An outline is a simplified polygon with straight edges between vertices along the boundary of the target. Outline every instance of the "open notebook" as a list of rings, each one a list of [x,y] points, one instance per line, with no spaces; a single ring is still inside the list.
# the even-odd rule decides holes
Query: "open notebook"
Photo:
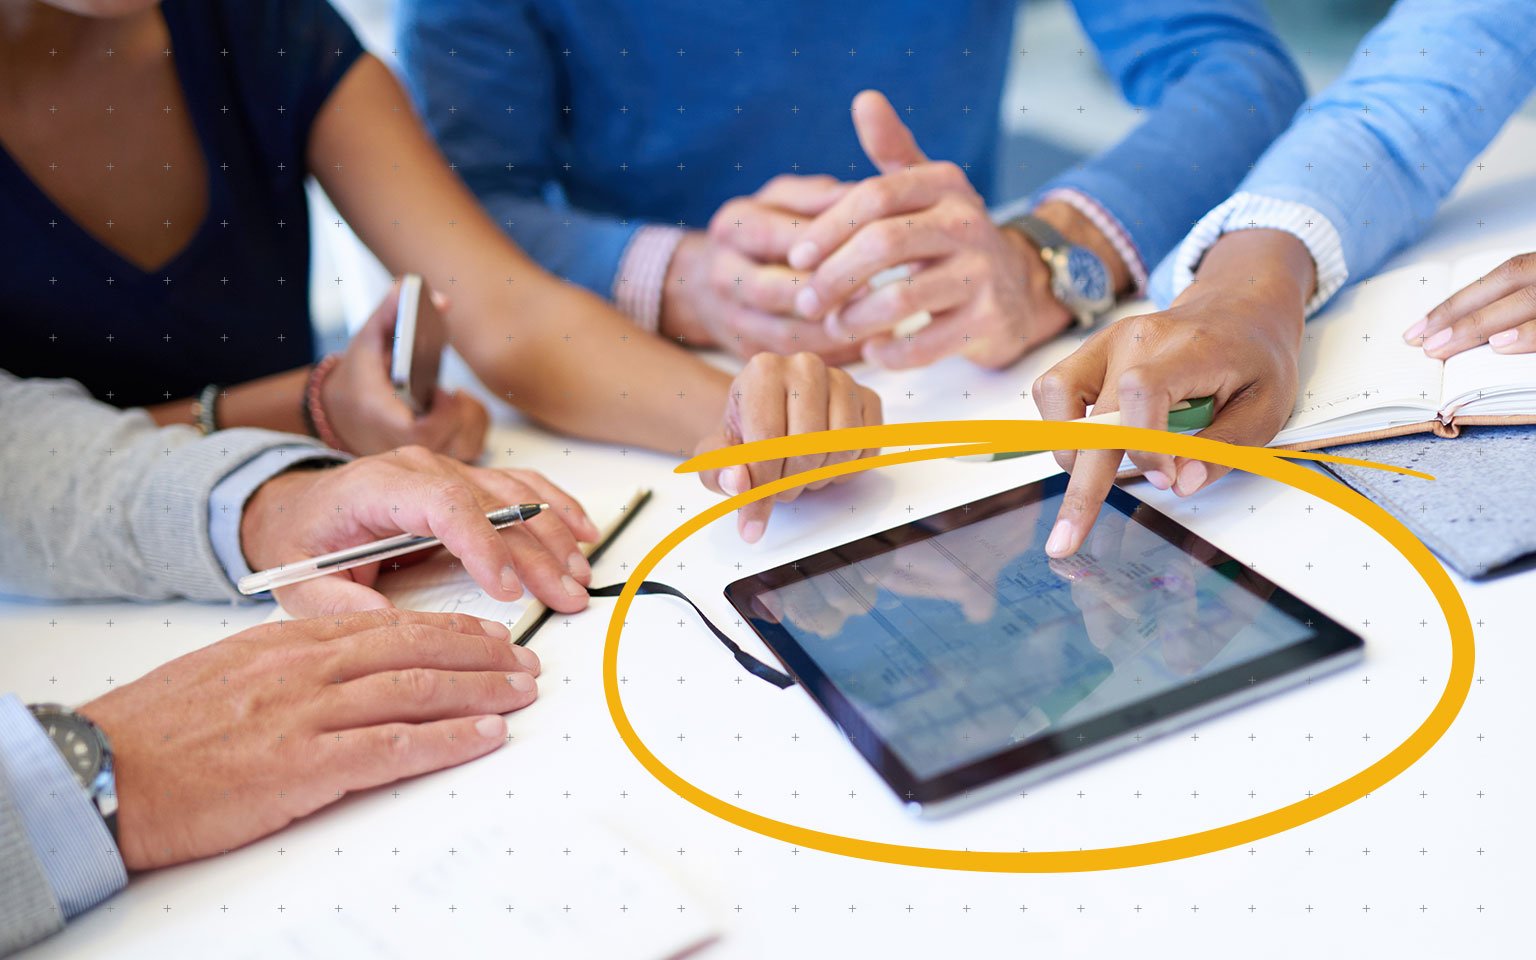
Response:
[[[509,603],[487,596],[450,553],[437,548],[427,557],[381,577],[377,587],[397,608],[430,612],[461,613],[506,623],[515,642],[525,642],[530,632],[539,625],[548,613],[548,607],[528,595],[522,600]],[[624,527],[628,521],[651,497],[649,489],[637,488],[625,497],[601,501],[583,500],[583,507],[602,533],[597,543],[579,545],[589,559],[595,559]],[[273,618],[287,615],[277,610]]]
[[[1428,261],[1377,275],[1345,293],[1322,314],[1307,323],[1301,357],[1297,405],[1289,422],[1270,445],[1306,449],[1428,431],[1452,438],[1463,425],[1536,423],[1536,354],[1499,355],[1486,344],[1443,361],[1427,358],[1419,347],[1403,342],[1402,331],[1451,294],[1476,280],[1519,251],[1490,251],[1449,262]]]

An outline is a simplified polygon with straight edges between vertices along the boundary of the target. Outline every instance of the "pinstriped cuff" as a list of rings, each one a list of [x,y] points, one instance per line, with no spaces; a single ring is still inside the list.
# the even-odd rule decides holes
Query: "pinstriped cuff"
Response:
[[[635,232],[621,257],[612,292],[615,305],[643,330],[654,333],[659,329],[662,295],[667,271],[672,257],[686,231],[676,226],[646,225]]]
[[[1341,238],[1335,226],[1320,211],[1301,203],[1241,191],[1205,215],[1172,253],[1172,297],[1176,297],[1194,281],[1194,275],[1205,253],[1225,233],[1248,229],[1275,229],[1290,233],[1303,243],[1312,257],[1317,272],[1316,292],[1305,306],[1306,315],[1311,316],[1345,284],[1349,276]]]
[[[238,468],[272,448],[297,448],[294,460],[307,459],[309,449],[321,449],[316,441],[298,436],[251,428],[224,430],[170,450],[135,495],[131,513],[134,539],[150,573],[173,593],[196,600],[243,599],[231,582],[212,545],[209,526],[209,503],[215,487]]]
[[[0,696],[0,767],[34,853],[40,863],[65,920],[74,917],[120,890],[128,882],[124,865],[104,821],[41,726],[14,695]]]
[[[1138,297],[1144,295],[1148,281],[1148,270],[1134,241],[1117,218],[1093,198],[1077,190],[1066,187],[1060,187],[1049,191],[1040,197],[1039,204],[1054,200],[1070,205],[1091,222],[1108,241],[1126,266],[1133,283],[1133,294]]]

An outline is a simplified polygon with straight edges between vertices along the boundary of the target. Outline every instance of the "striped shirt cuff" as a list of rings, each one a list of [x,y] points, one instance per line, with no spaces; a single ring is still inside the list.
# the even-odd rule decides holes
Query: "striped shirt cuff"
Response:
[[[73,918],[125,887],[128,878],[121,857],[101,816],[40,725],[15,695],[0,696],[0,773],[8,782],[12,797],[34,851],[65,918]]]
[[[246,503],[263,484],[280,474],[301,464],[318,460],[341,464],[352,458],[333,450],[307,445],[296,444],[268,449],[235,469],[218,482],[211,490],[208,502],[208,527],[210,543],[215,555],[232,585],[252,572],[245,558],[240,537],[241,520]]]
[[[1108,241],[1126,266],[1132,280],[1134,297],[1144,296],[1148,281],[1148,270],[1139,250],[1128,232],[1116,217],[1091,197],[1075,189],[1063,187],[1049,191],[1040,197],[1039,204],[1055,200],[1070,205],[1091,222]]]
[[[1205,215],[1178,246],[1172,256],[1171,297],[1176,297],[1194,281],[1195,273],[1204,255],[1224,233],[1248,229],[1275,229],[1290,233],[1303,242],[1313,259],[1316,270],[1316,292],[1306,305],[1306,315],[1311,316],[1347,282],[1349,276],[1341,239],[1336,227],[1320,211],[1301,203],[1241,191]]]
[[[621,257],[612,292],[615,305],[643,330],[653,333],[659,331],[662,295],[667,271],[672,257],[686,231],[676,226],[647,225],[636,230]]]

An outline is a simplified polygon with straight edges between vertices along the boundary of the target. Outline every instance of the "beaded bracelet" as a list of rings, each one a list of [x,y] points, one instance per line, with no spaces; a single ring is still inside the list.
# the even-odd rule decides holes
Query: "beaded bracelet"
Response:
[[[307,381],[302,411],[313,435],[319,439],[330,448],[345,451],[344,446],[329,423],[322,401],[322,388],[325,379],[340,359],[339,354],[332,353],[324,358],[313,366]]]

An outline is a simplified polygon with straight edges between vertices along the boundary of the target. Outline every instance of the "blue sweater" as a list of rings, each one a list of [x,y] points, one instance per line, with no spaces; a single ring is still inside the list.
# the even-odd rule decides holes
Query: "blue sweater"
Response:
[[[452,164],[512,237],[546,268],[607,297],[624,248],[636,227],[651,222],[701,227],[724,200],[752,192],[777,173],[830,173],[849,180],[874,173],[854,137],[848,109],[854,93],[869,86],[886,92],[931,157],[959,162],[994,206],[1017,198],[995,196],[993,185],[1002,111],[1066,111],[1048,76],[1032,77],[1025,103],[1002,103],[1003,84],[1011,51],[1015,4],[1006,0],[894,1],[876,4],[658,0],[404,0],[398,45],[412,93]],[[1128,230],[1146,265],[1155,264],[1202,214],[1226,197],[1303,101],[1302,83],[1257,0],[1076,0],[1075,7],[1104,65],[1144,120],[1124,141],[1047,185],[1074,187],[1098,200]]]

